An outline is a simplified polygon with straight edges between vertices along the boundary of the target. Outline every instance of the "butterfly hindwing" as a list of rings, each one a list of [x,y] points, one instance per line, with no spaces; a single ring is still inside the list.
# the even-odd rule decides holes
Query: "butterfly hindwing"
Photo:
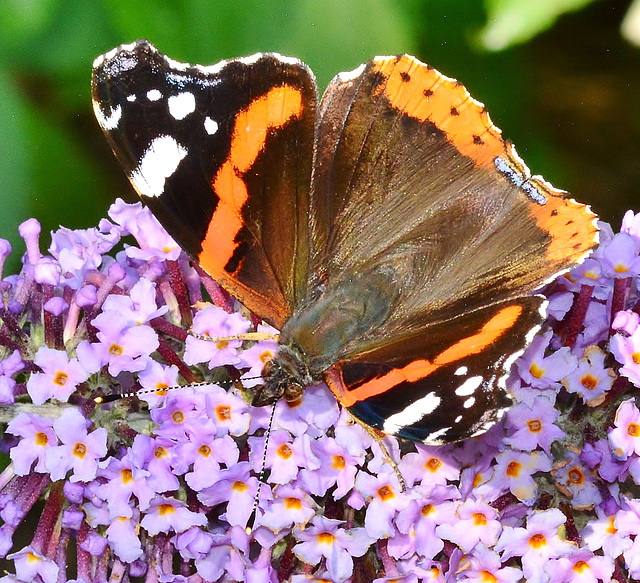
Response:
[[[388,345],[348,361],[338,362],[325,373],[329,386],[354,416],[366,424],[379,430],[411,439],[433,443],[451,442],[467,438],[485,430],[496,422],[511,402],[505,391],[504,381],[512,363],[542,322],[546,300],[538,295],[504,301],[478,310],[462,313],[450,321],[428,324],[420,331],[397,341],[392,347]]]
[[[313,74],[302,62],[274,54],[260,54],[243,59],[228,60],[210,67],[179,63],[164,56],[146,41],[138,41],[99,58],[94,65],[93,96],[95,112],[114,150],[141,198],[175,239],[215,279],[256,314],[280,328],[305,291],[307,267],[309,188],[316,116],[317,91]]]

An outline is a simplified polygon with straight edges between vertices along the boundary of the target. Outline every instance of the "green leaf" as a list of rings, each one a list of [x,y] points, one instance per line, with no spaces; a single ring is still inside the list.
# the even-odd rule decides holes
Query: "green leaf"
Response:
[[[595,0],[484,0],[487,13],[487,24],[480,34],[480,42],[485,49],[496,51],[502,50],[513,45],[524,43],[552,26],[559,16],[565,13],[578,10],[589,4]]]

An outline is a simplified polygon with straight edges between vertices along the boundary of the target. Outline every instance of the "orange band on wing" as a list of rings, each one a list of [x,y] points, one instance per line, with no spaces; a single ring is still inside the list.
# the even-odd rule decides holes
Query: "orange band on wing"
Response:
[[[440,129],[462,154],[467,156],[480,166],[493,166],[494,157],[504,154],[505,144],[500,131],[491,121],[482,103],[473,99],[465,88],[460,83],[443,75],[412,57],[406,55],[399,58],[393,57],[378,58],[374,60],[374,69],[386,78],[379,84],[375,94],[383,93],[393,107],[412,117],[424,122],[428,120],[435,124]]]
[[[486,323],[478,333],[463,339],[443,351],[432,360],[422,359],[415,360],[401,368],[394,369],[382,376],[367,382],[351,391],[344,391],[339,396],[342,405],[348,407],[358,402],[383,393],[403,382],[416,382],[428,376],[441,367],[482,351],[511,328],[521,315],[523,308],[518,305],[512,305],[502,309]]]
[[[264,147],[269,131],[282,127],[291,119],[301,117],[303,107],[301,90],[289,85],[282,85],[272,89],[262,97],[255,100],[236,117],[229,155],[214,177],[212,187],[220,199],[210,222],[199,259],[203,269],[215,277],[220,275],[233,254],[238,244],[235,239],[242,226],[242,209],[248,198],[247,188],[242,175],[249,170]]]

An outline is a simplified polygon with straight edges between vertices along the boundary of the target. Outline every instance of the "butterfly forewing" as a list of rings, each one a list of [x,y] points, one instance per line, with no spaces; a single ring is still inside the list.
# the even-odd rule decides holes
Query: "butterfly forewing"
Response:
[[[140,196],[173,237],[213,277],[259,316],[280,328],[305,291],[307,265],[309,188],[316,116],[316,85],[311,71],[299,61],[271,54],[224,61],[212,67],[179,63],[164,56],[145,40],[124,46],[96,60],[92,85],[95,112],[116,154]]]
[[[330,84],[322,100],[311,208],[315,216],[311,273],[326,287],[356,275],[388,273],[389,282],[399,293],[392,314],[364,338],[345,344],[341,357],[348,358],[383,344],[392,344],[408,330],[422,329],[427,323],[449,320],[470,307],[477,308],[529,293],[586,255],[597,240],[593,214],[584,206],[564,198],[563,193],[538,180],[518,183],[519,176],[529,176],[526,168],[490,121],[480,104],[472,99],[463,87],[413,58],[408,56],[375,59],[349,75],[341,74]],[[504,160],[504,169],[498,171],[497,159]]]

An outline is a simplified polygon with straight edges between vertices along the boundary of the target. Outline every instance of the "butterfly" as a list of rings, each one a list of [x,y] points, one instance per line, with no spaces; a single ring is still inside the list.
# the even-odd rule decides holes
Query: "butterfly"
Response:
[[[187,253],[221,285],[261,319],[280,330],[278,351],[262,370],[263,384],[254,395],[255,406],[299,399],[305,387],[325,381],[340,402],[360,423],[388,434],[431,443],[453,442],[481,433],[497,421],[510,403],[504,382],[512,364],[544,320],[546,299],[535,291],[585,258],[598,241],[595,214],[531,172],[482,107],[458,82],[410,56],[377,57],[332,79],[320,101],[314,75],[302,61],[273,53],[226,60],[211,66],[184,64],[162,55],[149,41],[141,40],[106,53],[94,61],[92,96],[96,118],[140,198]]]

